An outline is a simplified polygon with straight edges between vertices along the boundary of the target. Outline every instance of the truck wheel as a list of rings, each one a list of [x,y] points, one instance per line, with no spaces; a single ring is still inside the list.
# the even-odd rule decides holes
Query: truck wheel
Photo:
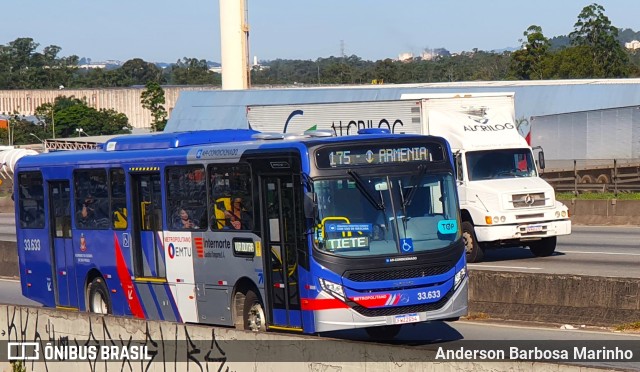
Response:
[[[93,313],[100,314],[111,314],[112,310],[111,303],[107,288],[102,278],[99,277],[92,280],[88,287],[87,291],[88,295],[88,310]]]
[[[262,332],[266,331],[266,320],[264,308],[256,293],[252,290],[248,290],[245,298],[243,310],[243,325],[245,330],[250,330],[256,332]]]
[[[466,260],[468,263],[481,262],[483,258],[484,254],[482,249],[477,242],[473,224],[465,220],[462,224],[462,236],[465,247],[466,253]]]
[[[538,241],[532,241],[529,245],[531,252],[536,256],[540,257],[544,257],[551,256],[554,252],[556,247],[557,239],[555,236],[551,237],[544,238]]]
[[[369,327],[365,329],[370,338],[374,340],[390,340],[395,338],[399,333],[401,329],[401,325],[390,325],[386,326]]]

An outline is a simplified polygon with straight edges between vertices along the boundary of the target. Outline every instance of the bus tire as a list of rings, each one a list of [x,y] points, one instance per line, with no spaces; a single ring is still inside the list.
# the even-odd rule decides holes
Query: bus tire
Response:
[[[554,253],[556,246],[557,240],[557,236],[544,238],[538,241],[533,241],[529,243],[529,247],[531,251],[535,256],[540,257],[545,257],[550,256]]]
[[[99,314],[112,314],[112,307],[109,294],[105,283],[102,277],[98,277],[93,279],[89,285],[87,290],[88,296],[88,308],[89,312]]]
[[[401,325],[388,325],[386,326],[368,327],[365,329],[369,337],[374,340],[390,340],[395,338],[399,333],[401,329]]]
[[[245,330],[250,330],[254,332],[262,332],[266,331],[266,320],[264,308],[257,294],[252,290],[248,290],[246,294],[243,309],[243,325]]]
[[[462,223],[462,236],[465,247],[466,255],[466,261],[469,263],[481,262],[484,256],[484,252],[478,243],[476,237],[473,224],[467,220]]]

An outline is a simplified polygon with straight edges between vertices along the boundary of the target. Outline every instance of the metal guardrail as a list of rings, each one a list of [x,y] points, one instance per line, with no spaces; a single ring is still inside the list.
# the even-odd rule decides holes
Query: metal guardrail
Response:
[[[622,192],[640,192],[640,159],[611,159],[607,160],[599,159],[591,160],[575,159],[571,168],[565,168],[547,169],[542,173],[542,177],[553,186],[557,192],[572,192],[576,195],[586,192],[611,192],[615,194]]]

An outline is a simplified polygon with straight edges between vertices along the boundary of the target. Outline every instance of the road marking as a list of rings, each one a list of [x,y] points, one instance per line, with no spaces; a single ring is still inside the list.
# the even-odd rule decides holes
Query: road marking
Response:
[[[632,253],[612,252],[602,252],[584,251],[580,251],[562,250],[564,251],[559,251],[559,253],[572,253],[589,254],[593,254],[612,255],[616,255],[635,256],[640,256],[640,253]]]
[[[531,267],[511,266],[504,266],[494,265],[474,264],[469,264],[467,265],[472,267],[489,268],[493,268],[510,269],[514,269],[535,270],[541,270],[542,268],[535,267]]]
[[[0,281],[9,282],[15,282],[19,283],[20,281],[20,279],[16,279],[5,277],[0,277]]]

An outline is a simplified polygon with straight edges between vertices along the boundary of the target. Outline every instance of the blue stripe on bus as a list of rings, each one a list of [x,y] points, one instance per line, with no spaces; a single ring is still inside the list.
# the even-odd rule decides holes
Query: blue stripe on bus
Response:
[[[170,287],[167,283],[166,285],[163,286],[165,290],[165,292],[168,298],[175,318],[177,322],[183,322],[181,315],[177,306],[176,300],[174,297]],[[176,290],[177,292],[177,287]]]

